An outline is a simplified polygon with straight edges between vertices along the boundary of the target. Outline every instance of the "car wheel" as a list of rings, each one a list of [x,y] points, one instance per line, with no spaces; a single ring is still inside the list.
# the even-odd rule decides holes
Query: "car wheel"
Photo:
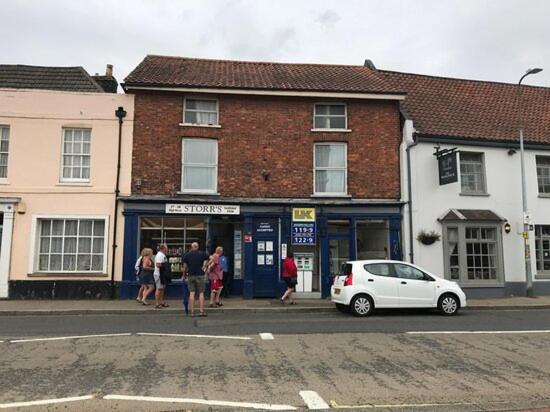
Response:
[[[350,307],[347,305],[342,304],[338,303],[336,303],[336,307],[339,312],[348,314],[350,310]]]
[[[354,316],[362,316],[360,317],[369,316],[373,312],[374,306],[372,300],[369,296],[365,295],[358,295],[353,298],[351,305],[351,310]]]
[[[441,296],[438,303],[438,308],[441,314],[445,316],[450,316],[455,315],[458,311],[460,307],[459,301],[457,297],[451,294],[446,294]]]

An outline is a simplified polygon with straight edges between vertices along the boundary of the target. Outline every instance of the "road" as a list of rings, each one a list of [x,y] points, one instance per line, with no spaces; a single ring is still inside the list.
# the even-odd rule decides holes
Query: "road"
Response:
[[[218,409],[237,405],[240,409],[265,407],[306,409],[312,401],[300,391],[312,391],[332,408],[377,406],[384,410],[460,411],[483,410],[512,410],[550,406],[550,310],[500,311],[470,311],[449,319],[423,310],[413,313],[398,311],[381,312],[370,318],[360,319],[338,313],[302,314],[214,314],[206,318],[188,318],[168,315],[42,316],[0,316],[0,383],[0,408],[12,403],[82,396],[92,398],[45,406],[33,406],[32,410],[90,411],[95,410],[149,410]],[[155,397],[159,399],[104,399],[113,395]],[[116,336],[92,336],[74,339],[69,336],[123,334]],[[273,339],[263,340],[258,333],[272,333]],[[141,333],[173,334],[178,336],[145,335]],[[34,340],[57,336],[61,340]],[[453,333],[462,331],[506,333]]]

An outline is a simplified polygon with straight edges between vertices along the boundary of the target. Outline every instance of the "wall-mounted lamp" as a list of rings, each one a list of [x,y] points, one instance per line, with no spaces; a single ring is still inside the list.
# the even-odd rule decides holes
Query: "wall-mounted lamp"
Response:
[[[507,220],[504,224],[504,230],[506,234],[509,234],[511,230],[511,226],[509,222]]]
[[[511,156],[517,153],[518,152],[514,149],[509,149],[507,153]]]
[[[270,172],[266,170],[262,170],[261,174],[264,179],[264,181],[268,181],[269,180]]]

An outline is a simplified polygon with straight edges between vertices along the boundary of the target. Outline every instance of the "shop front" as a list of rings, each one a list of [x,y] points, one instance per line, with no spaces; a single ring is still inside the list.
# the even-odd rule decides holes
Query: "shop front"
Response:
[[[155,250],[164,242],[168,247],[168,257],[172,270],[172,283],[167,287],[166,295],[170,297],[180,297],[182,292],[182,257],[193,242],[198,242],[200,249],[212,254],[217,246],[222,246],[228,259],[227,283],[230,294],[250,298],[270,298],[280,296],[286,287],[281,279],[281,263],[289,251],[293,252],[298,269],[297,298],[323,298],[329,295],[332,278],[346,261],[358,259],[401,259],[400,235],[401,221],[399,203],[347,205],[289,205],[290,202],[238,201],[223,203],[194,203],[171,199],[164,201],[156,199],[126,198],[124,211],[125,225],[123,272],[120,294],[122,298],[134,298],[138,289],[134,267],[139,251],[146,247]]]

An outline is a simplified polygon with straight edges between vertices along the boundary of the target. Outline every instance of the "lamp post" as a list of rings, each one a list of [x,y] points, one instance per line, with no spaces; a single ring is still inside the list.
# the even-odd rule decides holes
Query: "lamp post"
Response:
[[[523,228],[524,250],[526,281],[526,294],[529,298],[534,296],[531,268],[531,257],[529,239],[529,217],[527,199],[525,174],[524,155],[523,123],[522,114],[522,107],[521,84],[524,78],[529,75],[538,73],[542,71],[541,67],[540,68],[528,69],[524,75],[520,79],[518,83],[518,90],[517,94],[518,102],[518,119],[520,148],[521,170],[522,197],[523,209]]]

